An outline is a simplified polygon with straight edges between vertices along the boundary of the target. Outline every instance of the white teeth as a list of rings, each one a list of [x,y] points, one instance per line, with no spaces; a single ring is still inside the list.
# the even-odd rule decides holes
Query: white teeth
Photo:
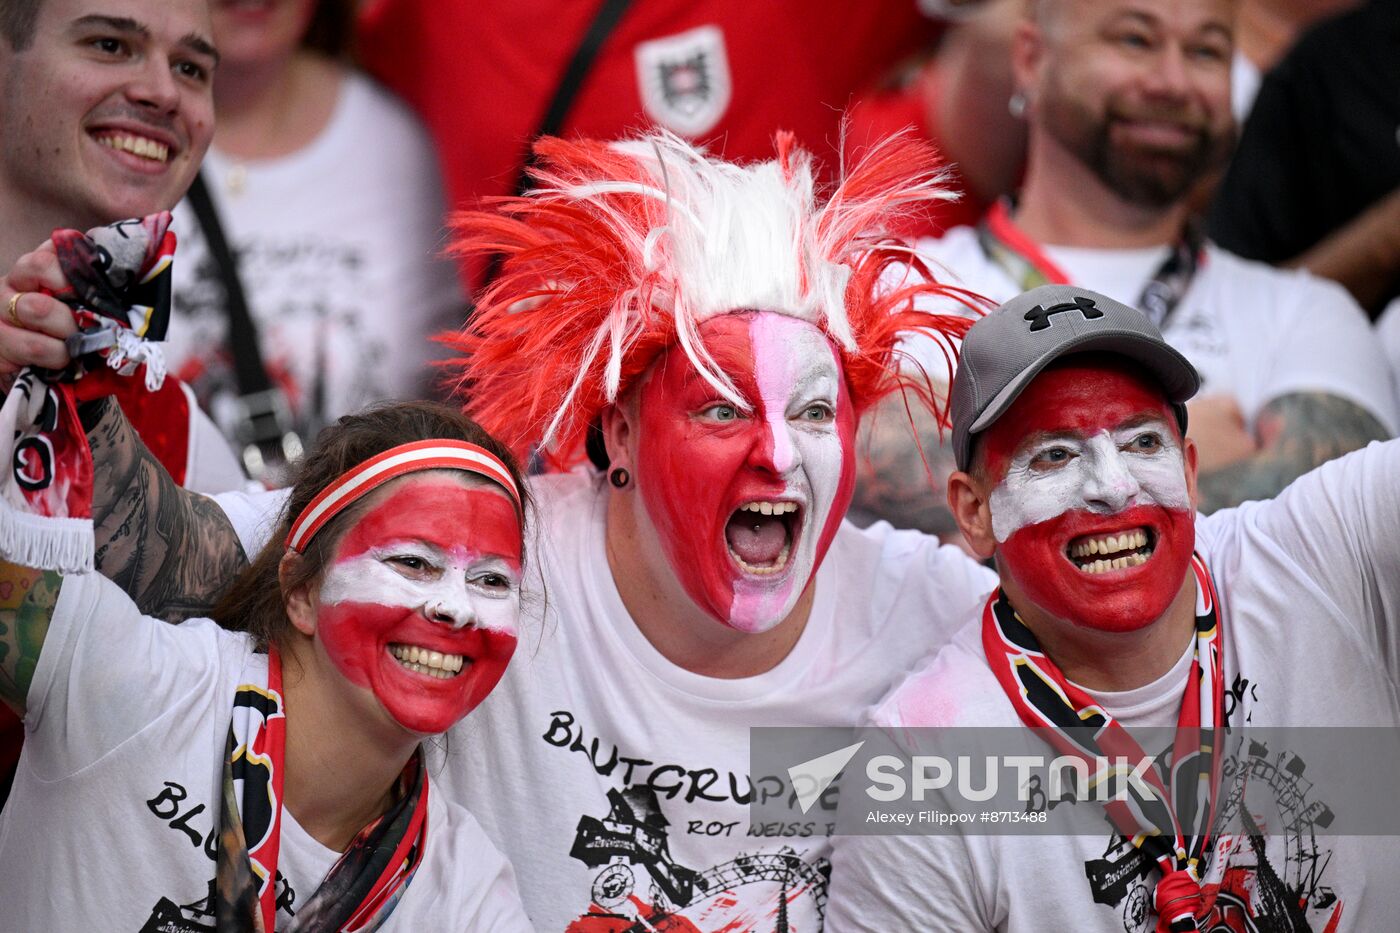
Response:
[[[1146,547],[1149,543],[1146,531],[1140,529],[1118,535],[1108,535],[1079,542],[1069,550],[1072,557],[1086,557],[1098,554],[1109,554]]]
[[[1148,560],[1148,556],[1135,553],[1108,561],[1100,559],[1080,566],[1082,572],[1093,574],[1139,566]]]
[[[770,575],[778,573],[785,568],[790,552],[790,544],[785,543],[773,565],[767,567],[751,565],[746,562],[730,549],[730,554],[745,572],[754,575]]]
[[[456,654],[446,654],[417,646],[407,645],[394,645],[390,647],[391,654],[404,666],[413,671],[445,679],[450,677],[461,671],[464,665],[464,657]]]
[[[748,503],[740,507],[739,511],[748,511],[766,515],[781,515],[796,512],[798,508],[797,503],[791,502],[766,501],[761,502],[757,501]]]
[[[162,143],[143,137],[124,134],[117,134],[100,137],[98,141],[107,147],[131,153],[141,157],[164,163],[169,159],[169,147]]]

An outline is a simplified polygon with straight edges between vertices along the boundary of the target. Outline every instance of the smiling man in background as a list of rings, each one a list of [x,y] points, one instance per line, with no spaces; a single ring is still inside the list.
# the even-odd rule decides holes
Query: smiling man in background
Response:
[[[5,268],[60,227],[83,229],[172,207],[184,195],[198,168],[214,132],[212,81],[217,61],[206,0],[3,0],[0,4],[0,152],[0,268]]]

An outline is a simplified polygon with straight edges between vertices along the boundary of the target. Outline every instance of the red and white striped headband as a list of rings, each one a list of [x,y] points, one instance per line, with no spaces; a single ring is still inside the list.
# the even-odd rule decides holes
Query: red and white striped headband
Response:
[[[464,441],[438,439],[415,442],[394,447],[355,466],[325,488],[310,502],[293,523],[285,547],[300,554],[327,523],[351,504],[381,485],[409,473],[438,469],[456,469],[481,475],[503,486],[515,503],[518,513],[521,508],[521,497],[513,476],[502,460],[484,448]]]

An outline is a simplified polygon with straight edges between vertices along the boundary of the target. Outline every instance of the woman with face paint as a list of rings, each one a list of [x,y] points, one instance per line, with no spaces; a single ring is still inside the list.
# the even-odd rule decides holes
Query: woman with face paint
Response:
[[[121,590],[95,574],[67,576],[0,563],[0,697],[24,717],[28,736],[12,797],[0,821],[0,898],[12,929],[217,929],[221,931],[424,929],[529,930],[509,866],[467,812],[433,787],[420,743],[466,716],[496,686],[516,646],[526,501],[518,469],[506,449],[468,418],[443,406],[413,402],[346,417],[323,433],[291,494],[279,529],[209,618],[174,626],[141,615]]]

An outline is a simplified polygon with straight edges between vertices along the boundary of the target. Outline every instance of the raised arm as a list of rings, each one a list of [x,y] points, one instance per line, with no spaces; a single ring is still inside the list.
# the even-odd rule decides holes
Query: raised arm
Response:
[[[905,400],[897,393],[883,401],[863,418],[858,436],[857,455],[857,483],[851,511],[857,521],[885,520],[895,527],[916,529],[939,537],[958,536],[957,527],[946,504],[946,481],[954,468],[951,449],[944,447],[933,415],[912,400],[906,409]]]
[[[1294,480],[1325,462],[1362,447],[1371,441],[1386,439],[1390,435],[1377,418],[1355,403],[1332,394],[1320,392],[1285,394],[1266,405],[1257,418],[1255,432],[1260,445],[1258,451],[1247,458],[1215,470],[1203,471],[1199,478],[1200,509],[1207,513],[1247,501],[1273,497]]]
[[[143,613],[172,622],[206,614],[248,561],[235,530],[215,501],[179,487],[137,435],[114,400],[107,399],[86,404],[80,413],[93,455],[95,470],[93,501],[97,569],[128,593]]]

